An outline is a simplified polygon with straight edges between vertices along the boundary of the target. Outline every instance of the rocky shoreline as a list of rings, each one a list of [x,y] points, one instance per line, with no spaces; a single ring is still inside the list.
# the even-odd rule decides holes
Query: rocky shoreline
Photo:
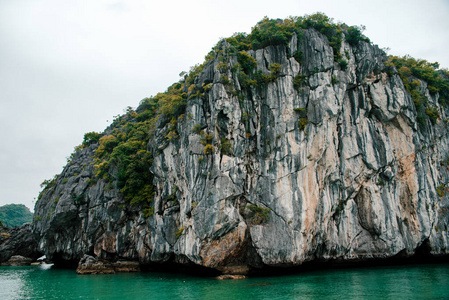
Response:
[[[180,272],[187,273],[198,276],[208,276],[216,277],[217,280],[242,279],[248,278],[248,276],[260,276],[290,274],[320,269],[346,268],[363,267],[370,267],[382,265],[399,265],[449,262],[449,255],[433,255],[429,252],[429,248],[424,245],[421,249],[417,249],[416,253],[412,256],[401,254],[391,257],[371,259],[347,260],[333,260],[325,261],[321,260],[313,261],[309,261],[299,266],[290,267],[282,266],[257,268],[259,269],[237,266],[229,266],[221,268],[215,272],[207,268],[200,268],[194,265],[190,268],[179,264],[174,263],[142,265],[137,261],[130,261],[121,259],[116,261],[111,261],[93,256],[89,255],[84,255],[75,269],[72,265],[56,264],[56,267],[63,268],[72,268],[77,274],[86,275],[113,274],[121,272],[161,271],[170,272]],[[29,231],[29,226],[24,226],[13,230],[8,228],[2,228],[3,238],[0,242],[0,251],[3,255],[0,261],[0,266],[19,266],[42,265],[52,266],[53,262],[46,260],[45,257],[36,258],[42,254],[38,251],[36,242],[25,232]],[[8,234],[4,233],[16,233],[10,236],[17,239],[13,242],[8,240]],[[32,258],[23,256],[16,253],[24,253],[32,256]],[[2,250],[7,249],[9,250],[6,252]],[[7,252],[10,256],[4,254]],[[23,249],[27,249],[25,253]]]
[[[38,242],[33,233],[31,224],[26,224],[22,226],[12,228],[4,227],[0,227],[0,264],[13,266],[24,265],[29,265],[45,254],[38,249]]]

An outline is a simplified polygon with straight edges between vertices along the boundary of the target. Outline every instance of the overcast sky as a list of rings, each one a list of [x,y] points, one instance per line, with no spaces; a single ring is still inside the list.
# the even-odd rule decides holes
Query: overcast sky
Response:
[[[323,12],[336,21],[342,21],[349,25],[366,25],[366,36],[382,48],[389,47],[392,55],[409,55],[433,62],[438,61],[442,67],[449,67],[449,0],[443,0],[380,0],[374,1],[346,0],[342,1],[298,0],[231,0],[209,1],[203,0],[177,1],[129,0],[125,1],[109,0],[64,1],[58,0],[0,0],[0,204],[23,203],[32,210],[43,180],[60,173],[74,147],[82,142],[84,132],[103,131],[115,116],[122,113],[127,106],[136,107],[141,99],[165,91],[170,84],[179,80],[179,73],[204,60],[205,56],[220,39],[236,32],[250,32],[251,28],[264,17],[281,18]]]

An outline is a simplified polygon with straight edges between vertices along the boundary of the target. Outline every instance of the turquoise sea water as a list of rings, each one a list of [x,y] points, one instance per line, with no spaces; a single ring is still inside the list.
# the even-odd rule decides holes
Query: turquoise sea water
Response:
[[[437,265],[433,264],[345,269],[335,269],[303,272],[298,274],[281,276],[252,278],[241,280],[232,280],[220,281],[213,278],[198,277],[182,274],[146,272],[138,273],[123,273],[112,275],[78,275],[72,270],[51,269],[45,270],[39,266],[25,267],[0,267],[0,299],[161,299],[326,299],[449,299],[449,263]]]

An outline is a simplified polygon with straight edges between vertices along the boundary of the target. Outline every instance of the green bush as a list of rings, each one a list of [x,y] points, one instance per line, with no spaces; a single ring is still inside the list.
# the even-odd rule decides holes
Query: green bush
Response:
[[[175,139],[179,138],[179,135],[177,129],[177,120],[176,118],[172,118],[169,124],[168,128],[168,132],[165,137],[166,138],[170,141],[174,140]]]
[[[78,206],[79,205],[81,205],[85,203],[85,194],[83,193],[77,196],[72,195],[73,200],[74,204]]]
[[[162,113],[173,116],[175,112],[169,108],[169,99],[164,98],[164,96],[159,95],[156,97],[144,99],[142,102],[143,107],[138,108],[139,113],[130,110],[126,114],[115,119],[112,134],[101,137],[95,155],[95,177],[104,179],[110,184],[114,183],[123,195],[128,205],[135,205],[145,209],[149,208],[154,196],[154,189],[152,184],[153,176],[150,170],[153,154],[147,150],[147,142],[153,134],[157,119]],[[158,108],[165,107],[162,111]],[[172,121],[170,126],[174,126]]]
[[[232,37],[226,39],[227,42],[229,43],[239,51],[243,51],[250,50],[251,48],[251,43],[249,39],[248,38],[248,34],[244,33],[234,33],[232,36]]]
[[[179,138],[179,136],[177,132],[178,131],[169,131],[165,137],[169,140],[167,141],[171,141]]]
[[[256,73],[257,61],[245,51],[254,50],[270,46],[283,45],[287,46],[293,34],[296,33],[301,40],[303,30],[312,28],[318,31],[327,37],[330,45],[333,49],[335,61],[339,62],[341,69],[345,70],[347,66],[347,61],[343,60],[340,50],[342,40],[345,32],[351,43],[361,40],[367,40],[361,33],[362,27],[354,26],[350,27],[345,24],[335,24],[332,19],[321,13],[317,13],[300,17],[291,17],[283,20],[279,19],[270,19],[266,17],[257,24],[252,30],[250,34],[240,33],[235,33],[232,37],[225,39],[229,44],[225,47],[221,40],[207,56],[206,61],[215,58],[221,60],[219,67],[224,70],[230,57],[236,54],[238,63],[231,68],[237,75],[240,85],[243,88],[262,86],[271,82],[275,82],[280,72],[280,66],[276,63],[270,68],[271,74],[264,74],[260,71]],[[296,60],[301,63],[303,58],[303,51],[297,50],[293,55]],[[223,84],[231,84],[231,80],[223,75],[220,80]],[[299,88],[301,84],[299,78],[295,82],[295,88]],[[198,69],[205,68],[203,63]],[[193,81],[186,80],[186,83],[193,83]],[[193,75],[188,78],[194,78]]]
[[[181,237],[184,231],[184,226],[182,226],[176,231],[175,235],[177,239]]]
[[[250,55],[247,52],[243,51],[239,51],[237,57],[239,63],[242,68],[243,72],[250,75],[257,66],[257,61]]]
[[[57,173],[53,178],[48,180],[44,180],[39,186],[45,190],[50,188],[56,185],[56,182],[59,177],[59,176]]]
[[[209,133],[204,133],[206,132],[202,131],[199,133],[201,134],[201,138],[200,143],[204,145],[209,144],[211,144],[213,140],[213,135]]]
[[[157,116],[164,115],[167,122],[173,118],[177,118],[184,113],[186,105],[187,98],[187,94],[183,91],[184,87],[183,85],[180,86],[176,84],[170,87],[165,93],[158,93],[155,97],[154,95],[153,101],[157,102],[158,106]]]
[[[212,59],[214,57],[206,57],[206,61],[202,64],[198,64],[190,68],[190,70],[184,82],[175,83],[172,87],[177,91],[179,90],[178,88],[180,87],[187,86],[187,87],[193,84],[194,84],[195,80],[198,76],[203,70],[208,60]],[[170,92],[170,88],[169,88],[165,94],[166,94]]]
[[[84,135],[84,138],[82,143],[82,147],[84,148],[90,146],[90,145],[98,143],[101,136],[101,134],[96,132],[89,132]]]
[[[255,50],[269,46],[282,45],[287,46],[294,32],[300,35],[303,29],[313,28],[323,34],[327,37],[337,59],[341,56],[339,50],[343,36],[343,32],[342,28],[347,28],[348,26],[344,24],[335,24],[332,19],[321,13],[311,14],[303,17],[292,17],[285,19],[270,19],[266,17],[260,21],[257,25],[253,27],[250,34],[240,33],[236,33],[231,37],[225,40],[237,51],[246,51],[251,49]],[[301,52],[299,51],[293,55],[297,61],[301,63]],[[355,27],[350,29],[350,34],[355,35],[359,33],[353,29],[359,29],[364,27]],[[219,47],[215,47],[217,53]]]
[[[339,59],[338,62],[340,67],[342,71],[345,71],[346,70],[348,65],[348,61],[344,59]]]
[[[362,41],[370,43],[370,40],[366,37],[362,35],[363,30],[365,30],[365,27],[363,26],[357,27],[359,26],[352,26],[347,29],[347,34],[346,32],[345,38],[348,43],[353,46],[356,46]]]
[[[299,114],[299,117],[306,117],[307,115],[307,110],[304,108],[298,108],[300,107],[292,109],[297,113]]]
[[[420,90],[420,81],[413,78],[417,78],[427,82],[429,91],[432,93],[439,93],[440,97],[439,102],[443,105],[447,105],[443,99],[449,99],[449,78],[444,75],[444,71],[438,70],[439,64],[437,63],[430,63],[424,60],[417,60],[409,56],[397,57],[399,56],[390,56],[389,59],[385,64],[391,74],[391,67],[395,67],[404,84],[405,88],[412,98],[416,108],[418,125],[423,129],[426,125],[428,119],[434,126],[440,116],[437,108],[429,104],[425,95]]]
[[[416,59],[409,56],[397,57],[399,56],[390,56],[388,61],[385,63],[387,67],[395,66],[398,71],[399,75],[404,82],[406,88],[409,93],[413,90],[415,86],[412,86],[413,80],[409,79],[410,76],[414,76],[427,82],[429,91],[432,93],[439,93],[441,98],[449,99],[449,78],[446,70],[439,70],[439,64],[427,62],[426,60]]]
[[[338,83],[339,83],[339,81],[337,77],[338,76],[332,75],[331,80],[332,84],[334,85]]]
[[[298,129],[301,131],[303,131],[306,127],[309,121],[307,117],[307,110],[304,108],[294,108],[294,110],[299,116]]]
[[[333,23],[333,20],[322,13],[317,13],[312,15],[306,16],[302,19],[302,28],[313,28],[320,32],[328,38],[330,46],[333,48],[334,54],[334,59],[337,60],[341,58],[341,55],[339,51],[341,45],[343,34],[341,27],[341,25]]]
[[[302,23],[304,28],[313,28],[320,32],[324,34],[328,33],[329,35],[335,29],[332,23],[332,19],[327,16],[323,13],[316,13],[311,15],[307,15],[303,18]]]
[[[293,85],[296,90],[299,90],[303,84],[304,84],[307,77],[307,76],[299,74],[298,74],[294,77],[293,81]]]
[[[213,154],[214,150],[214,146],[211,144],[206,144],[204,150],[204,154],[207,155]]]
[[[248,207],[251,212],[251,221],[252,225],[261,225],[268,222],[269,220],[269,213],[271,209],[270,208],[266,208],[252,204],[251,203]]]
[[[220,62],[217,66],[217,69],[221,72],[226,72],[228,68],[228,64],[224,62]]]
[[[231,83],[230,78],[229,80],[228,76],[224,75],[221,75],[220,78],[220,83],[224,84],[225,85],[230,85]]]
[[[276,20],[265,17],[262,21],[259,22],[256,26],[252,28],[252,33],[248,36],[251,42],[252,49],[256,50],[262,48],[272,45],[287,45],[294,31],[294,26],[290,26],[285,22],[279,19]]]
[[[278,63],[273,63],[269,65],[269,69],[272,75],[277,76],[280,74],[281,67],[283,67]]]
[[[303,131],[308,123],[309,122],[308,118],[304,117],[303,117],[299,119],[298,128],[301,131]]]
[[[299,50],[298,50],[294,52],[293,56],[298,63],[302,63],[303,56],[303,52]]]
[[[254,74],[254,78],[257,83],[258,86],[263,86],[271,82],[275,82],[277,79],[277,77],[271,74],[269,75],[265,74],[264,75],[262,71],[259,71]]]
[[[224,138],[220,140],[220,152],[224,155],[228,155],[228,156],[233,154],[232,144],[231,143],[229,139],[225,138]]]
[[[443,197],[446,193],[446,188],[444,184],[439,184],[436,189],[437,191],[437,193],[439,197]]]
[[[202,125],[200,124],[194,124],[191,130],[191,132],[195,133],[196,134],[200,134],[200,133],[202,129]]]
[[[100,146],[96,149],[96,153],[98,157],[101,157],[108,153],[111,153],[115,147],[120,143],[114,135],[106,135],[108,136],[104,136],[99,139]]]
[[[426,115],[428,116],[430,121],[431,121],[432,125],[435,125],[437,120],[440,116],[439,112],[437,108],[437,107],[429,105],[425,110]]]
[[[238,74],[238,79],[241,87],[244,88],[248,88],[252,86],[256,86],[257,85],[257,81],[253,79],[251,79],[251,77],[244,72],[242,71],[241,70]]]
[[[342,25],[333,23],[333,20],[322,13],[311,14],[304,17],[291,17],[284,20],[278,19],[270,19],[266,17],[262,20],[254,27],[249,35],[237,35],[235,39],[234,37],[226,40],[240,49],[249,50],[249,44],[254,51],[255,50],[272,45],[287,45],[291,37],[295,32],[300,35],[301,31],[312,27],[327,37],[337,59],[341,56],[339,50],[343,36]],[[297,61],[301,63],[301,52],[297,52],[294,56]]]

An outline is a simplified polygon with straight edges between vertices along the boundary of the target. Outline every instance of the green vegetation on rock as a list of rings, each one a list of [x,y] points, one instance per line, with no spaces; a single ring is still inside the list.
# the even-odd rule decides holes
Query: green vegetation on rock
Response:
[[[301,131],[303,131],[306,127],[309,121],[307,117],[307,110],[304,108],[294,108],[294,110],[299,116],[298,129]]]
[[[150,168],[153,158],[153,154],[147,144],[153,136],[157,120],[162,117],[165,124],[169,124],[169,131],[165,137],[169,140],[178,138],[177,125],[178,118],[182,118],[185,110],[187,95],[184,91],[184,84],[179,82],[169,87],[165,93],[160,93],[153,97],[143,99],[136,111],[131,108],[123,115],[116,118],[111,126],[112,134],[104,135],[99,139],[99,146],[95,153],[95,162],[96,176],[104,179],[108,182],[114,182],[129,205],[137,205],[148,209],[154,195],[152,182],[153,178]],[[185,82],[191,82],[188,75]]]
[[[349,26],[343,23],[334,23],[332,19],[322,13],[316,13],[311,15],[307,15],[303,17],[291,17],[284,20],[280,19],[270,19],[266,17],[259,22],[252,30],[250,34],[241,33],[237,33],[225,40],[239,51],[244,50],[255,50],[274,45],[287,45],[295,32],[300,37],[303,30],[313,28],[328,38],[330,46],[334,49],[334,56],[336,60],[341,59],[340,48],[343,37],[353,46],[358,45],[361,41],[370,43],[370,40],[362,34],[365,26]],[[299,50],[295,55],[295,59],[301,59],[302,55]]]
[[[253,204],[251,204],[247,206],[251,213],[251,223],[254,225],[261,225],[269,221],[269,214],[271,209],[267,207],[267,208]]]
[[[14,227],[23,225],[32,221],[33,215],[30,211],[25,205],[21,204],[9,204],[0,207],[0,221],[3,226]]]
[[[341,44],[344,38],[353,46],[357,46],[361,42],[370,42],[370,40],[362,34],[365,26],[349,26],[343,23],[334,23],[333,20],[322,13],[317,13],[300,17],[291,17],[284,20],[280,19],[270,19],[266,17],[253,27],[251,33],[236,33],[231,37],[224,40],[227,43],[225,47],[222,40],[216,45],[206,58],[206,62],[215,57],[220,61],[216,68],[222,72],[227,71],[230,64],[230,57],[237,56],[238,65],[236,64],[230,69],[237,75],[241,88],[260,87],[276,82],[280,74],[281,66],[279,63],[272,63],[268,68],[269,74],[263,72],[257,69],[257,63],[254,57],[253,58],[247,50],[257,50],[265,47],[283,45],[288,47],[292,37],[295,33],[300,41],[302,39],[304,30],[313,28],[325,36],[333,50],[335,60],[343,71],[347,68],[348,64],[347,60],[343,58],[340,52]],[[306,80],[306,76],[299,74],[294,79],[294,86],[298,91]],[[300,48],[293,53],[293,57],[302,64],[303,57],[303,53]],[[222,74],[220,78],[221,83],[229,86],[234,82],[226,75]]]
[[[363,36],[362,33],[365,29],[364,25],[360,27],[356,26],[349,26],[351,27],[347,28],[347,33],[345,37],[346,41],[352,46],[357,46],[360,42],[361,41],[368,42],[369,44],[370,40],[367,37]]]
[[[139,118],[139,114],[132,110],[128,110],[126,114],[114,120],[114,126],[112,134],[102,136],[99,140],[99,146],[96,150],[95,155],[95,162],[96,176],[104,179],[108,182],[115,182],[117,187],[123,194],[126,201],[130,204],[141,204],[145,207],[152,200],[153,196],[152,176],[149,170],[152,160],[152,153],[148,151],[146,142],[149,138],[154,125],[149,118]]]
[[[439,96],[438,102],[443,106],[447,106],[449,102],[449,72],[446,70],[439,70],[439,63],[430,63],[425,60],[417,59],[407,56],[400,57],[396,56],[390,56],[388,61],[384,64],[391,69],[389,69],[389,74],[392,75],[392,67],[395,67],[404,84],[407,91],[412,97],[417,113],[417,121],[421,128],[425,125],[427,120],[430,120],[433,125],[440,116],[438,109],[434,106],[428,103],[427,97],[423,94],[421,87],[421,79],[427,83],[427,87],[431,94],[438,94]]]
[[[169,87],[166,92],[158,94],[152,97],[143,99],[136,111],[129,106],[124,114],[116,117],[110,127],[103,133],[90,132],[85,134],[82,144],[76,147],[70,158],[69,162],[77,152],[92,145],[97,145],[94,157],[95,178],[88,179],[90,183],[95,184],[100,179],[105,180],[109,189],[114,188],[119,189],[127,204],[140,207],[146,217],[151,216],[155,210],[151,205],[154,196],[153,177],[150,169],[153,159],[152,149],[147,145],[149,140],[153,137],[157,121],[161,127],[167,125],[168,131],[164,137],[169,141],[178,139],[177,123],[184,115],[187,99],[198,96],[204,91],[204,87],[198,89],[194,82],[204,67],[205,63],[191,68],[190,73],[185,75],[183,79]],[[44,194],[57,184],[59,174],[52,179],[44,181],[41,185],[43,189],[39,196],[39,201]],[[211,145],[207,145],[205,152],[212,152]]]

